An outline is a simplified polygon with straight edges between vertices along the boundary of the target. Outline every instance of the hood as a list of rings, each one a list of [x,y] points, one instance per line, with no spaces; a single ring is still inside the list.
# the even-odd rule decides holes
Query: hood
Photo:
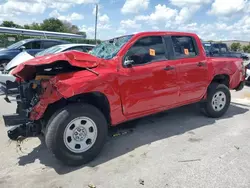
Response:
[[[38,57],[34,58],[23,63],[19,65],[13,70],[12,74],[17,77],[21,78],[25,80],[33,79],[37,73],[39,75],[39,71],[52,68],[56,68],[56,66],[60,66],[60,69],[64,68],[67,69],[71,67],[78,68],[92,68],[97,67],[101,59],[89,54],[77,51],[66,51],[68,52],[64,52],[56,54]]]
[[[5,54],[9,52],[11,50],[9,50],[5,48],[0,50],[0,55],[3,54]]]
[[[5,68],[5,70],[10,71],[10,70],[24,62],[34,58],[34,57],[29,54],[25,51],[18,54],[18,55],[9,62]]]

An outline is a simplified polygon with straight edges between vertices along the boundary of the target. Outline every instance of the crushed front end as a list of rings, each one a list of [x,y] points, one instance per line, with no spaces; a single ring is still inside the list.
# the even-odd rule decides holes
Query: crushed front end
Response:
[[[34,136],[41,133],[46,125],[47,118],[46,114],[49,110],[50,105],[60,101],[63,97],[61,92],[65,90],[69,92],[71,91],[66,89],[71,83],[66,84],[64,88],[63,80],[73,77],[76,72],[81,71],[89,70],[90,74],[95,74],[90,69],[98,65],[99,59],[89,54],[73,51],[67,52],[34,58],[17,66],[12,73],[17,79],[15,81],[15,85],[7,85],[6,90],[6,96],[5,98],[6,102],[11,102],[9,98],[11,94],[7,91],[10,91],[11,87],[17,87],[18,91],[15,97],[17,104],[16,114],[3,116],[6,127],[13,127],[8,133],[9,138],[15,140],[20,136],[27,137]]]
[[[8,132],[8,137],[13,140],[16,140],[19,136],[26,137],[35,136],[41,132],[41,122],[33,119],[31,117],[32,112],[34,108],[39,102],[41,97],[45,92],[49,81],[45,78],[41,79],[37,79],[26,82],[18,82],[18,93],[15,97],[15,101],[17,102],[17,106],[16,113],[11,115],[5,115],[3,116],[4,122],[6,127],[12,127]],[[5,98],[6,102],[10,102],[11,100],[9,98],[14,96],[10,96],[6,92],[6,96]],[[7,91],[8,91],[9,88],[7,86]]]

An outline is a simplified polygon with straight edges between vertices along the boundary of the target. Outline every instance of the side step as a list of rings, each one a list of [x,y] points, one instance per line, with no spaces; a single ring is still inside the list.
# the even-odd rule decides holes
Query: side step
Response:
[[[15,126],[25,124],[29,122],[28,118],[21,116],[18,114],[15,114],[11,115],[3,115],[4,122],[6,127]]]

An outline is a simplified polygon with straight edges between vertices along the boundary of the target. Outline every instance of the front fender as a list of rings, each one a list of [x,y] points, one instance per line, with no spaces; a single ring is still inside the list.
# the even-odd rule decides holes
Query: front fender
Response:
[[[98,76],[90,72],[84,70],[82,71],[76,72],[68,74],[64,74],[56,76],[50,80],[51,89],[43,95],[40,99],[39,103],[34,108],[31,114],[30,119],[37,120],[41,118],[49,104],[51,104],[63,98],[66,99],[70,98],[74,96],[86,93],[95,92],[99,92],[104,94],[107,98],[110,105],[110,111],[111,121],[113,125],[120,121],[124,119],[124,117],[122,114],[121,102],[119,92],[118,82],[116,78],[116,73],[102,74]]]

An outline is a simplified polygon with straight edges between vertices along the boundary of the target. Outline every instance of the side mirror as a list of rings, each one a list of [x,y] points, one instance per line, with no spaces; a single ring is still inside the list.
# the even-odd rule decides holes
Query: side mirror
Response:
[[[124,66],[127,67],[132,67],[133,63],[134,65],[134,60],[130,59],[127,57],[124,62]]]
[[[18,49],[21,51],[25,51],[26,47],[25,49],[25,46],[22,46]]]

